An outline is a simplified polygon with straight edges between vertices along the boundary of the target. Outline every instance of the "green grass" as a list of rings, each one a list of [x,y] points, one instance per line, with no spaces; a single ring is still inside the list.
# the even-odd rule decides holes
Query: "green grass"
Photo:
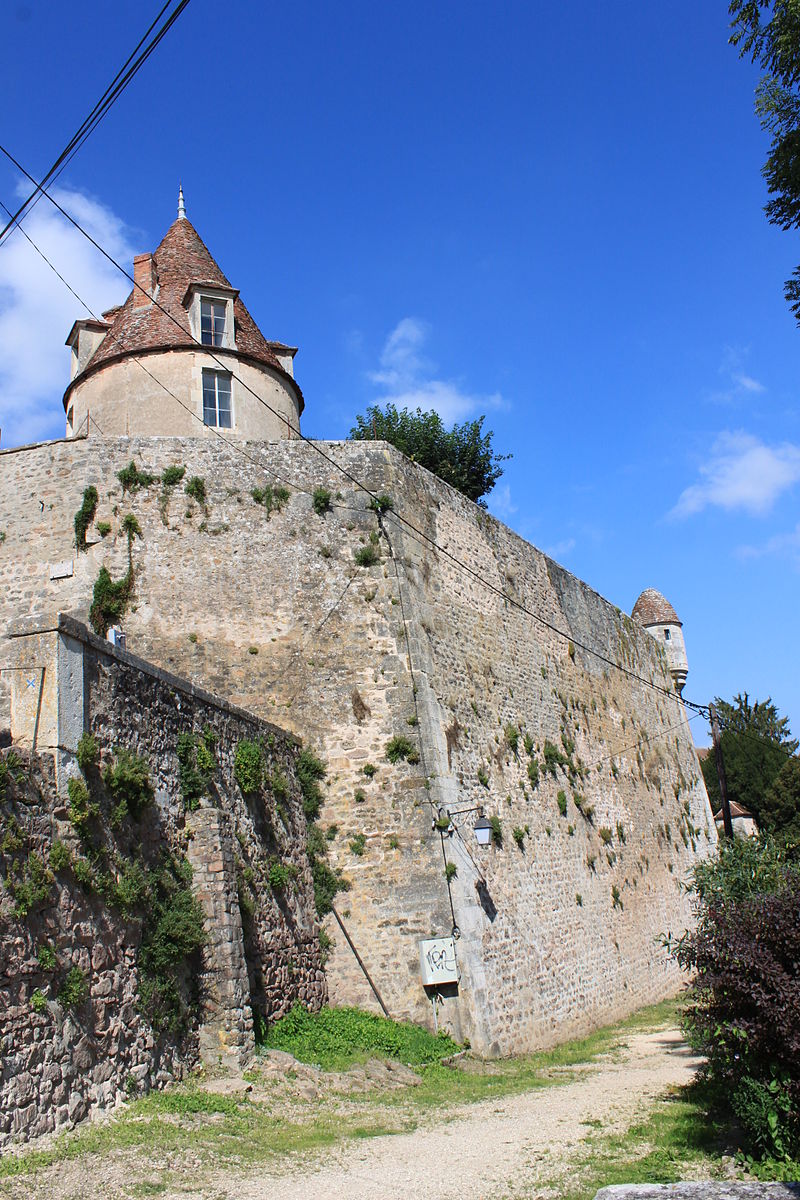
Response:
[[[342,1070],[355,1063],[374,1056],[396,1059],[410,1065],[434,1062],[459,1051],[460,1046],[444,1035],[435,1036],[419,1026],[408,1023],[398,1022],[353,1008],[323,1008],[318,1014],[311,1014],[298,1004],[269,1030],[265,1042],[266,1047],[287,1051],[303,1062],[316,1064],[326,1069]]]
[[[704,1178],[723,1178],[721,1155],[731,1150],[725,1143],[725,1130],[708,1116],[704,1093],[699,1085],[693,1084],[673,1091],[657,1101],[648,1118],[617,1134],[598,1132],[585,1140],[586,1154],[570,1164],[570,1181],[580,1179],[580,1186],[559,1190],[563,1200],[590,1200],[600,1188],[620,1184],[671,1183],[700,1174]]]
[[[164,1161],[167,1155],[189,1153],[209,1166],[234,1165],[238,1167],[260,1163],[282,1156],[323,1148],[348,1137],[367,1138],[405,1131],[411,1126],[400,1117],[391,1122],[363,1112],[353,1116],[321,1111],[310,1121],[292,1121],[240,1096],[218,1096],[191,1085],[176,1087],[130,1103],[116,1119],[58,1137],[49,1148],[0,1158],[0,1179],[30,1174],[62,1162],[96,1156],[101,1159],[117,1151],[144,1150],[147,1162]]]

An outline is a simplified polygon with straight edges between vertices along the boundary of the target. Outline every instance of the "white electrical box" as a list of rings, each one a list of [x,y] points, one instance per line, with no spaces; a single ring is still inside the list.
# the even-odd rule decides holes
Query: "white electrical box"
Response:
[[[419,943],[421,976],[424,987],[457,982],[459,978],[456,957],[454,937],[444,937],[424,940]]]

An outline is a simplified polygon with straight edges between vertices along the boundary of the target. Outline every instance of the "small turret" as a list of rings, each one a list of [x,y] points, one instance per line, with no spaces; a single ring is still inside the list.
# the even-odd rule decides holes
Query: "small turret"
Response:
[[[681,622],[672,606],[661,593],[652,588],[647,588],[641,593],[632,610],[632,618],[645,628],[664,648],[677,692],[682,695],[688,672],[688,663]]]

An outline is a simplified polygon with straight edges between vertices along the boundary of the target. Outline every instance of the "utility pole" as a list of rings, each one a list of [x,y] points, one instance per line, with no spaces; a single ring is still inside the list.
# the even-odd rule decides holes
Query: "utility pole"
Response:
[[[719,780],[724,831],[726,838],[733,839],[732,821],[722,751],[717,713],[714,704],[709,704],[709,711],[717,771]]]

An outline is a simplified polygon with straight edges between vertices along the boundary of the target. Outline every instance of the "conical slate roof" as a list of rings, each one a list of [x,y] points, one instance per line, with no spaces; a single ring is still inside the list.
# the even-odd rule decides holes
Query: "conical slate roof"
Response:
[[[636,620],[644,627],[656,624],[664,624],[683,625],[673,607],[660,592],[652,588],[647,588],[641,593],[634,606],[631,615]]]
[[[173,222],[153,255],[156,282],[155,303],[143,301],[142,293],[135,288],[119,308],[109,311],[110,328],[75,383],[100,366],[130,354],[198,346],[191,332],[187,310],[183,302],[191,285],[195,284],[233,289],[190,221],[183,216]],[[236,353],[268,366],[290,381],[299,398],[302,412],[303,400],[299,387],[283,368],[237,293],[233,301],[235,329]]]

